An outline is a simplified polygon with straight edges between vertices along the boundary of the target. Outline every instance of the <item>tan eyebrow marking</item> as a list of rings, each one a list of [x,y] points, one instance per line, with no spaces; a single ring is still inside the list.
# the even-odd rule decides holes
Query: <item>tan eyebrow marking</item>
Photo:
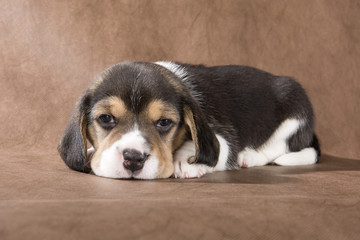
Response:
[[[127,109],[125,103],[119,98],[115,96],[111,96],[109,97],[99,101],[100,102],[96,103],[91,112],[91,114],[93,118],[97,118],[102,114],[107,114],[105,113],[112,114],[115,118],[119,118],[123,116],[127,113]]]
[[[179,114],[177,110],[172,106],[163,101],[159,100],[155,100],[151,102],[150,103],[147,108],[147,112],[148,116],[153,122],[157,121],[162,118],[166,118],[170,119],[175,122],[178,122],[179,120]]]

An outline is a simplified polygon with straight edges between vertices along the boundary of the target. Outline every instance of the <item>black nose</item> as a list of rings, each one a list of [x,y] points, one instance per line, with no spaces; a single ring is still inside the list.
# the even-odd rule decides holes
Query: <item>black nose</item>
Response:
[[[132,149],[125,149],[123,152],[124,162],[123,164],[125,168],[130,170],[133,172],[139,170],[143,168],[144,164],[147,159],[149,155],[148,154],[144,154],[136,150]]]

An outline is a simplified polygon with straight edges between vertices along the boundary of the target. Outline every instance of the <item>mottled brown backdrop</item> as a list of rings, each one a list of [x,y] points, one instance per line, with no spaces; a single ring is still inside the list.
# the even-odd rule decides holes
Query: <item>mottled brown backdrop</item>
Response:
[[[359,239],[360,199],[360,0],[119,0],[0,0],[0,239],[207,239],[322,239],[326,240]],[[211,65],[220,64],[241,64],[254,66],[276,74],[293,76],[301,82],[312,100],[317,118],[316,127],[325,154],[320,164],[294,167],[267,166],[208,174],[199,179],[169,179],[149,181],[113,180],[72,171],[63,163],[56,151],[56,146],[77,98],[96,74],[114,63],[127,60],[147,61],[170,60]]]
[[[293,76],[301,82],[312,100],[317,118],[316,127],[324,152],[348,158],[360,158],[360,5],[358,0],[279,1],[209,0],[194,1],[190,0],[170,1],[165,0],[121,1],[79,1],[16,0],[8,1],[2,0],[0,6],[0,112],[1,116],[0,133],[0,147],[4,150],[22,149],[54,151],[76,99],[96,74],[114,63],[130,60],[147,61],[170,60],[211,65],[220,64],[234,64],[251,65],[276,74]]]

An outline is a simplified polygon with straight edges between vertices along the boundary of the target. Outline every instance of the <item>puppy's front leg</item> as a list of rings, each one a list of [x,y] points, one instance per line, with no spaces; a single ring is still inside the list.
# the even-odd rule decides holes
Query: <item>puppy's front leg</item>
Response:
[[[189,164],[188,161],[189,158],[195,156],[195,147],[193,141],[186,141],[181,147],[174,155],[174,164],[175,170],[174,174],[175,178],[198,178],[204,175],[205,173],[212,172],[210,167],[207,166],[202,164]]]
[[[219,157],[217,163],[215,167],[210,167],[206,165],[202,164],[189,164],[188,161],[189,158],[195,156],[196,152],[194,142],[192,141],[186,141],[174,155],[174,161],[175,169],[174,176],[177,178],[197,178],[202,176],[207,173],[210,173],[216,171],[223,171],[228,169],[227,164],[228,159],[230,151],[230,147],[227,141],[221,136],[217,134],[216,136],[219,142],[220,146],[220,150]]]

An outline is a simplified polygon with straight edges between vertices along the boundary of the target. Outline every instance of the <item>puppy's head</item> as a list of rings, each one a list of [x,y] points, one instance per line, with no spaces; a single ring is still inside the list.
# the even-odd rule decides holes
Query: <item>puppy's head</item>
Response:
[[[196,148],[196,155],[188,160],[191,162],[202,163],[213,167],[216,163],[219,152],[219,145],[215,136],[192,96],[180,79],[166,69],[158,65],[149,63],[121,63],[113,66],[99,74],[77,102],[58,147],[59,152],[62,158],[69,167],[78,171],[88,172],[92,170],[96,175],[114,178],[136,178],[143,179],[166,178],[172,175],[174,171],[173,160],[173,153],[188,138],[193,140]],[[92,144],[94,151],[91,155],[87,154],[87,139]]]

